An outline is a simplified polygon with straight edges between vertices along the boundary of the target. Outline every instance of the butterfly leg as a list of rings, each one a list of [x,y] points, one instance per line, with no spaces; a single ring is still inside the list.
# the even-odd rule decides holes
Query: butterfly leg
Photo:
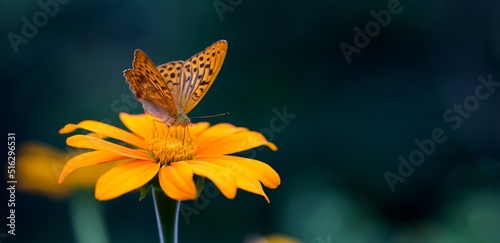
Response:
[[[153,119],[153,123],[155,131],[156,131],[155,121],[156,122],[160,122],[160,123],[162,122],[156,119]]]
[[[170,131],[172,126],[167,124],[168,129],[167,130],[166,138],[168,138],[169,134],[170,136]]]
[[[187,127],[191,125],[187,125],[185,128],[187,131],[189,138],[190,139],[193,141],[194,141],[194,138],[191,136],[190,131],[188,128],[190,127]]]
[[[194,138],[191,136],[190,131],[188,126],[190,125],[186,125],[185,127],[184,125],[183,140],[183,144],[184,146],[184,142],[186,139],[186,133],[188,134],[187,139],[191,139],[189,140],[194,141]]]
[[[184,127],[183,135],[182,144],[184,145],[185,138],[186,136],[185,137],[186,133],[186,127]]]

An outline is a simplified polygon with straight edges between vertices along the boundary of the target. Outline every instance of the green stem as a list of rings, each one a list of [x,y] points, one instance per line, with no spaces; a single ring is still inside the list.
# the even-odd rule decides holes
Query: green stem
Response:
[[[170,198],[161,190],[159,190],[152,188],[153,192],[153,196],[155,205],[155,209],[158,226],[159,234],[161,243],[177,243],[178,220],[180,201],[177,201]]]
[[[99,201],[95,200],[93,191],[87,190],[78,190],[70,199],[71,220],[77,243],[109,243],[109,238],[106,229],[106,225],[103,212],[102,211],[102,205]]]

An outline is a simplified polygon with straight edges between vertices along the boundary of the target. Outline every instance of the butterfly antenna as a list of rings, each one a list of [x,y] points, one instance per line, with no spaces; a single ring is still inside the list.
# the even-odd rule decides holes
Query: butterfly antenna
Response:
[[[189,126],[188,128],[189,125],[185,127],[185,132],[183,133],[186,133],[186,130],[189,137],[189,139],[194,140],[190,133]]]
[[[201,116],[191,117],[196,119],[205,118],[211,118],[216,117],[229,115],[230,113],[228,112],[223,113],[213,115],[205,116]]]

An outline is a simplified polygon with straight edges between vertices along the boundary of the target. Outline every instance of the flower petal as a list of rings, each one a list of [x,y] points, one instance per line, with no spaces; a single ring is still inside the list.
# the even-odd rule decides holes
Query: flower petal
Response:
[[[164,166],[160,168],[159,175],[159,179],[160,185],[164,192],[171,198],[177,200],[188,200],[195,199],[197,195],[197,190],[195,184],[193,180],[193,172],[190,166],[185,162],[175,162],[177,163],[172,163],[168,166]]]
[[[199,134],[207,129],[210,125],[210,123],[206,122],[197,122],[199,123],[194,123],[190,125],[189,131],[191,135],[196,137],[200,135]]]
[[[232,199],[236,196],[237,186],[235,178],[234,179],[233,173],[226,168],[222,166],[216,164],[203,161],[199,160],[190,160],[185,162],[189,164],[194,174],[196,174],[210,179],[227,198]]]
[[[281,182],[279,174],[270,166],[263,162],[256,160],[242,157],[226,155],[213,155],[209,156],[200,156],[197,159],[218,164],[249,176],[253,176],[262,182],[267,188],[275,189]]]
[[[264,197],[269,204],[270,200],[263,190],[261,184],[257,178],[251,173],[245,173],[245,171],[241,170],[241,167],[229,167],[225,166],[227,161],[220,161],[219,159],[220,164],[216,160],[212,159],[205,162],[210,162],[216,164],[223,166],[221,167],[226,167],[228,172],[231,173],[232,177],[236,179],[236,187],[255,194],[260,195]]]
[[[155,128],[161,129],[159,128],[165,129],[166,125],[160,122],[156,122],[154,117],[148,114],[130,114],[121,112],[119,115],[121,121],[129,130],[143,138],[147,138],[152,137]]]
[[[97,200],[110,200],[129,192],[142,186],[152,179],[158,172],[160,164],[149,160],[135,160],[137,161],[128,162],[115,166],[99,178],[96,185],[95,196]]]
[[[220,123],[206,129],[200,132],[200,133],[196,138],[197,142],[200,143],[209,144],[221,139],[232,134],[236,133],[240,131],[248,131],[248,128],[236,127],[234,125],[227,123]]]
[[[58,184],[62,183],[66,176],[71,172],[76,169],[87,166],[101,164],[101,163],[110,162],[114,161],[128,158],[128,157],[111,152],[105,151],[93,151],[78,155],[72,158],[66,163],[62,172],[59,177]]]
[[[151,160],[144,150],[136,150],[124,147],[102,139],[91,136],[85,135],[74,135],[66,139],[67,145],[78,148],[84,148],[111,152],[132,158],[135,158],[145,160]]]
[[[208,162],[219,165],[228,169],[228,170],[236,181],[236,186],[241,189],[258,195],[262,195],[267,201],[269,204],[270,200],[263,190],[258,178],[255,173],[231,161],[211,158],[212,159],[205,159],[202,161]]]
[[[231,154],[243,151],[254,148],[259,146],[264,145],[268,146],[271,150],[276,151],[277,147],[272,143],[267,141],[265,137],[261,134],[257,132],[251,131],[238,131],[237,133],[231,134],[211,143],[206,143],[197,140],[200,146],[196,153],[199,155],[227,154]]]
[[[241,189],[264,197],[269,204],[271,202],[270,201],[268,197],[265,193],[258,179],[251,177],[246,176],[248,175],[242,174],[238,174],[236,175],[237,181],[237,187]]]
[[[68,124],[59,131],[59,133],[63,134],[72,132],[79,128],[87,130],[104,136],[105,137],[109,137],[117,139],[135,146],[141,148],[145,148],[145,144],[144,140],[133,134],[124,130],[108,124],[96,121],[91,120],[87,120],[81,122],[77,124]]]

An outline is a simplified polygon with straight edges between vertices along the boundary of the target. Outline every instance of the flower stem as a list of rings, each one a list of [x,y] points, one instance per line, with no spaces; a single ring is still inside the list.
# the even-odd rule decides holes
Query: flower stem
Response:
[[[159,234],[161,243],[177,243],[178,220],[180,201],[177,201],[170,198],[161,190],[158,190],[152,187],[155,207],[156,216],[158,225]]]
[[[109,237],[106,230],[106,225],[102,208],[102,203],[94,199],[94,192],[88,190],[78,190],[71,198],[70,203],[71,217],[73,228],[77,242],[82,243],[109,243]]]

